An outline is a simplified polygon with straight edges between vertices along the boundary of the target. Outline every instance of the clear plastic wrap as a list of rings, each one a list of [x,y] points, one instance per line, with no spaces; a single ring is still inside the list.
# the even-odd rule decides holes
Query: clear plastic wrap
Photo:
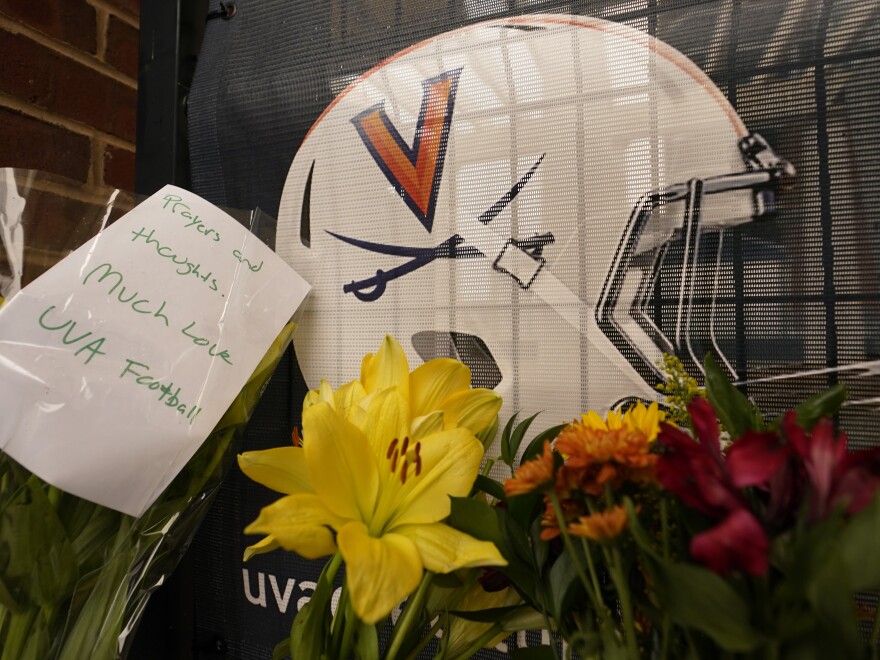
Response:
[[[0,659],[9,660],[57,658],[65,660],[124,658],[149,596],[176,567],[219,487],[247,421],[291,339],[294,322],[287,323],[219,422],[180,472],[143,515],[136,518],[66,493],[29,472],[4,452],[0,457]],[[92,192],[78,185],[41,172],[0,169],[0,306],[29,283],[135,205],[132,197],[119,191]]]

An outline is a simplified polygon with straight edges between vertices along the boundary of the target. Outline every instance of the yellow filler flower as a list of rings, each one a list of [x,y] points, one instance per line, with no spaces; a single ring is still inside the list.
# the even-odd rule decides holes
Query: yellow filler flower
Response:
[[[646,407],[643,403],[639,402],[622,414],[615,411],[609,411],[604,421],[598,413],[591,411],[581,416],[581,422],[585,427],[603,431],[613,431],[623,429],[642,432],[649,442],[654,440],[660,432],[660,425],[666,418],[666,413],[659,409],[658,405],[655,401]]]
[[[269,535],[248,550],[253,554],[281,547],[313,560],[339,550],[346,564],[346,580],[354,612],[366,623],[377,623],[419,585],[424,569],[443,574],[464,567],[502,565],[506,562],[492,543],[479,541],[440,522],[450,514],[450,496],[467,496],[477,476],[484,450],[476,434],[494,421],[502,401],[492,390],[470,389],[470,369],[453,359],[431,360],[410,373],[404,352],[396,340],[387,336],[377,354],[364,357],[360,379],[333,391],[326,382],[306,396],[303,413],[302,447],[284,447],[239,455],[240,468],[251,478],[287,496],[264,508],[245,533]]]

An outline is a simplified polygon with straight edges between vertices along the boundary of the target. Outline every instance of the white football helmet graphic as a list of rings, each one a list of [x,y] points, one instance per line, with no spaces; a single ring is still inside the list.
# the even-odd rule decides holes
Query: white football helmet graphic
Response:
[[[771,205],[773,184],[794,172],[758,134],[751,134],[722,93],[700,69],[678,51],[632,28],[586,17],[535,15],[472,25],[420,43],[378,65],[344,90],[314,125],[297,152],[287,178],[280,207],[277,250],[314,288],[295,336],[296,356],[310,388],[326,377],[336,385],[357,376],[361,355],[376,350],[386,332],[398,337],[414,365],[442,354],[458,357],[471,366],[474,385],[495,387],[506,399],[503,413],[545,411],[544,425],[566,421],[589,408],[602,411],[631,398],[656,399],[661,353],[676,353],[697,366],[691,339],[692,303],[700,233],[717,232],[759,218]],[[684,249],[672,332],[662,332],[648,307],[657,273],[672,239],[683,241]],[[719,362],[731,367],[712,338]]]

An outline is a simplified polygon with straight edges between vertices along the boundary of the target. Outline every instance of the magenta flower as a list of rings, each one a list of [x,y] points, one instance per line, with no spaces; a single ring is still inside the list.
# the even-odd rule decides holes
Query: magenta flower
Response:
[[[719,521],[717,525],[691,539],[690,550],[693,557],[714,571],[723,574],[738,570],[757,575],[765,574],[768,566],[769,543],[766,532],[751,510],[741,489],[752,486],[766,487],[790,455],[790,450],[776,433],[749,431],[731,445],[726,456],[721,451],[718,421],[711,403],[698,397],[687,407],[697,435],[697,442],[673,425],[663,425],[659,440],[666,450],[657,464],[657,477],[660,483],[687,505]]]
[[[732,512],[719,524],[707,531],[693,537],[690,544],[690,552],[694,559],[705,565],[714,572],[723,575],[739,570],[754,575],[765,575],[768,568],[769,543],[766,533],[758,521],[744,506]]]
[[[847,436],[842,433],[835,437],[831,420],[823,419],[818,422],[810,434],[796,424],[796,414],[790,411],[783,420],[783,430],[794,450],[803,463],[803,467],[810,490],[809,517],[813,522],[827,517],[836,507],[843,507],[846,513],[851,515],[857,513],[871,501],[880,486],[880,448],[847,453]]]

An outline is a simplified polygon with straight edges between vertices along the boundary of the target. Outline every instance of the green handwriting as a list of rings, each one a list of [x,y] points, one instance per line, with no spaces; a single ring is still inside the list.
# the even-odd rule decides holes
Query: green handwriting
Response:
[[[181,330],[181,333],[192,340],[193,344],[200,346],[208,346],[208,354],[212,357],[218,357],[228,364],[232,365],[231,357],[226,349],[218,351],[218,344],[206,338],[200,336],[201,333],[196,333],[190,332],[195,325],[195,320]]]
[[[179,415],[184,415],[191,426],[202,409],[196,405],[188,405],[180,400],[181,388],[174,385],[173,380],[169,383],[163,383],[147,373],[150,369],[148,365],[131,359],[125,359],[125,366],[120,374],[119,378],[129,380],[158,394],[158,401],[164,404],[169,409],[174,409]]]
[[[53,305],[43,311],[38,320],[40,326],[44,329],[55,332],[63,332],[61,339],[63,345],[80,345],[74,353],[77,357],[83,352],[88,352],[84,364],[88,364],[97,355],[107,355],[101,349],[105,341],[105,337],[96,337],[85,343],[83,343],[94,335],[90,330],[76,337],[76,330],[77,322],[69,319],[62,322],[49,320],[50,313],[57,307]]]
[[[200,233],[207,237],[211,237],[216,242],[220,242],[220,234],[215,230],[208,227],[201,221],[197,215],[193,215],[189,206],[182,201],[182,198],[176,195],[167,195],[164,197],[165,203],[162,209],[169,209],[174,214],[178,215],[190,221],[184,227],[193,227]]]
[[[138,291],[133,292],[124,285],[124,276],[118,271],[114,270],[110,263],[103,263],[87,273],[83,280],[83,285],[87,284],[93,276],[98,276],[94,283],[101,285],[106,280],[113,285],[106,291],[111,297],[115,296],[117,301],[130,307],[134,312],[144,315],[149,315],[162,321],[166,327],[170,326],[169,318],[163,313],[167,302],[162,301],[158,304],[140,295]]]
[[[258,272],[262,269],[263,263],[262,259],[258,264],[252,263],[248,258],[243,256],[240,250],[236,249],[232,253],[235,258],[249,269],[253,272]]]
[[[131,232],[133,236],[132,242],[136,242],[140,239],[143,239],[146,245],[152,245],[155,249],[157,255],[164,258],[168,259],[178,267],[175,272],[179,275],[184,276],[192,275],[197,278],[208,284],[212,291],[218,291],[218,285],[212,271],[203,275],[200,271],[201,264],[195,263],[190,260],[186,257],[177,255],[170,246],[164,245],[154,238],[156,230],[151,228],[148,233],[146,228],[142,227],[140,230]]]

